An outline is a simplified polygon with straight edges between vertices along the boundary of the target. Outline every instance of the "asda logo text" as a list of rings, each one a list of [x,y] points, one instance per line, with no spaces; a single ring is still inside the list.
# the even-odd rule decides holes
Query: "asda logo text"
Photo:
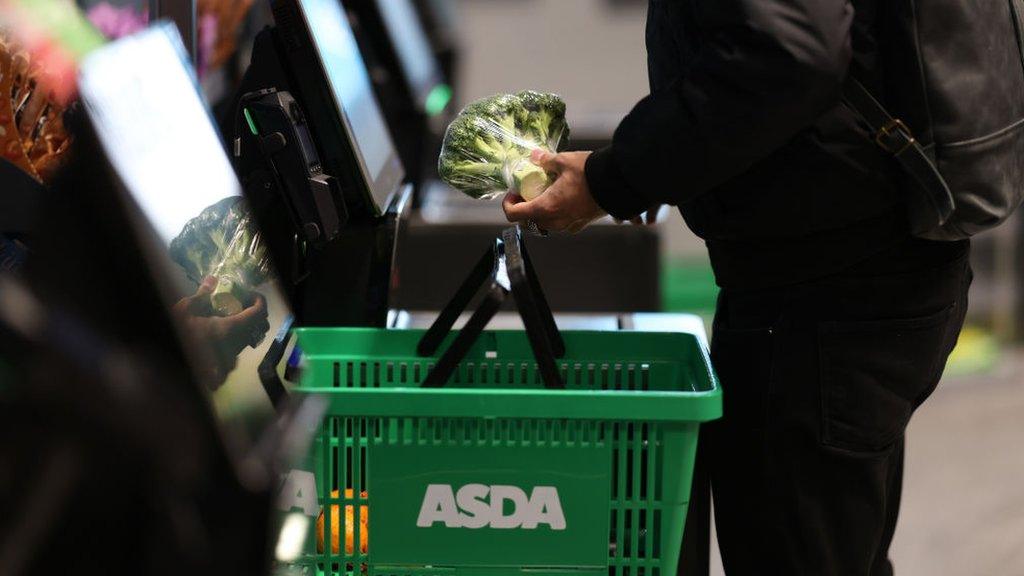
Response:
[[[426,490],[417,522],[417,527],[428,528],[440,523],[449,528],[479,529],[483,528],[502,529],[520,529],[531,530],[543,525],[553,530],[566,530],[566,522],[557,489],[550,486],[536,486],[528,496],[521,488],[514,486],[471,484],[460,487],[456,493],[451,485],[441,484],[430,484]]]

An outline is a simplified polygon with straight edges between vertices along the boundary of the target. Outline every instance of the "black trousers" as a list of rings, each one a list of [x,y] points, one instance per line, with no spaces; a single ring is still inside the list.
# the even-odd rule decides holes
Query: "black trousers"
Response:
[[[934,390],[963,324],[971,275],[968,259],[968,242],[943,243],[911,239],[839,275],[779,289],[742,291],[726,290],[721,293],[713,331],[712,358],[724,390],[725,418],[705,427],[700,441],[710,470],[719,543],[727,575],[881,576],[894,573],[887,554],[897,521],[902,484],[905,428],[913,412]]]

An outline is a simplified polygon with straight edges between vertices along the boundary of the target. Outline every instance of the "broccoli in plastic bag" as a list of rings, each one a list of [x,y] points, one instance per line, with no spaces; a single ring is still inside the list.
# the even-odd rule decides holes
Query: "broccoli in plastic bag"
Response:
[[[170,254],[173,260],[183,267],[189,278],[198,283],[208,276],[216,277],[218,282],[210,298],[214,313],[221,316],[230,316],[241,312],[248,298],[246,293],[268,280],[271,268],[268,256],[259,234],[256,230],[244,199],[238,196],[233,196],[224,199],[205,209],[196,217],[186,223],[181,232],[170,244]]]
[[[530,161],[531,150],[541,149],[553,152],[560,151],[568,139],[569,129],[565,119],[566,104],[558,95],[529,91],[524,91],[517,94],[503,94],[481,99],[465,107],[447,129],[438,164],[438,171],[442,179],[455,188],[472,197],[486,199],[493,198],[507,191],[515,192],[527,200],[535,199],[552,183],[545,171]]]

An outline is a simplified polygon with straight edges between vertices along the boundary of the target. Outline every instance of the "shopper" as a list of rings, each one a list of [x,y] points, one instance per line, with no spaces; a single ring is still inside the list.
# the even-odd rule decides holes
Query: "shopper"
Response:
[[[712,356],[725,392],[725,418],[707,427],[701,445],[710,462],[719,543],[728,575],[891,575],[888,551],[898,515],[904,456],[904,431],[910,416],[935,387],[963,323],[969,283],[968,241],[939,242],[916,239],[907,224],[906,187],[893,160],[870,142],[851,111],[840,104],[840,87],[850,72],[883,94],[888,82],[882,68],[891,51],[882,0],[851,2],[839,0],[651,0],[646,28],[651,91],[620,124],[609,147],[598,151],[535,155],[535,161],[559,176],[550,189],[531,203],[510,194],[503,205],[510,221],[531,221],[545,230],[575,232],[606,213],[625,221],[663,203],[678,206],[691,229],[705,239],[721,293],[715,318]]]

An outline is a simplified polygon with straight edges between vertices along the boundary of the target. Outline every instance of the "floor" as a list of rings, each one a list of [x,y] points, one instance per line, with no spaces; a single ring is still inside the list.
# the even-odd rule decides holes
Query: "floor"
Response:
[[[1024,576],[1024,350],[1004,356],[994,370],[984,375],[948,377],[915,416],[908,430],[907,459],[903,506],[891,555],[898,576]],[[712,576],[724,574],[717,558],[713,558]]]

